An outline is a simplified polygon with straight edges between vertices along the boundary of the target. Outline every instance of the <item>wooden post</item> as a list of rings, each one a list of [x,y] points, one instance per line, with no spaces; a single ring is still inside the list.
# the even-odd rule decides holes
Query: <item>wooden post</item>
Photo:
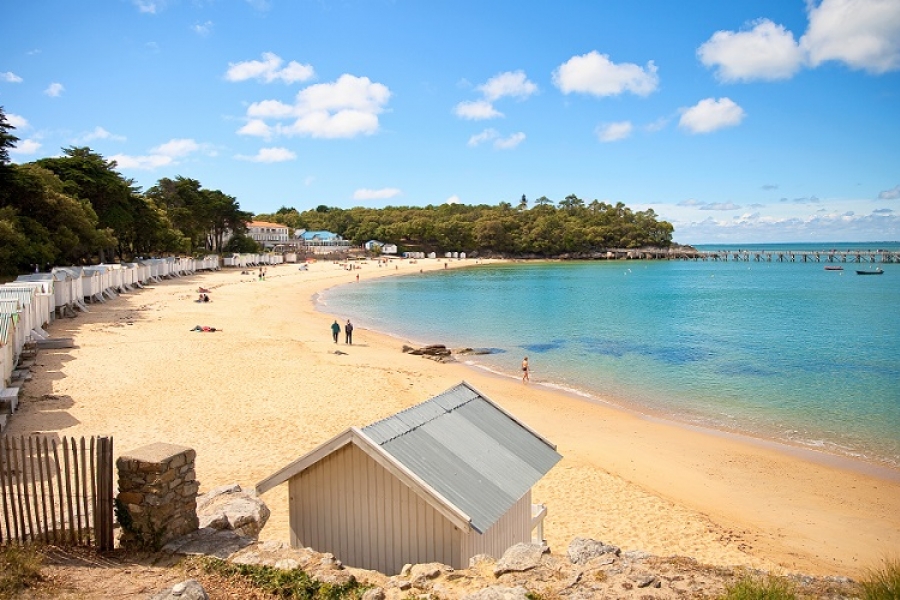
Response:
[[[95,525],[97,529],[95,536],[100,551],[110,551],[114,548],[113,523],[114,517],[113,504],[114,500],[113,489],[113,437],[99,437],[97,448],[97,491],[95,495]]]
[[[43,438],[43,455],[46,462],[46,470],[48,482],[47,486],[48,490],[51,519],[52,538],[54,543],[59,543],[59,528],[57,523],[54,497],[53,490],[53,482],[54,474],[50,462],[50,456],[47,438]]]

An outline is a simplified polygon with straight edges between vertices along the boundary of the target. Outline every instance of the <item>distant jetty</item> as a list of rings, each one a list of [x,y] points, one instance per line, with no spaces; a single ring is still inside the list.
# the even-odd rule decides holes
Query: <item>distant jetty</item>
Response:
[[[779,262],[788,263],[792,262],[807,263],[855,263],[859,264],[890,263],[900,263],[900,252],[883,250],[849,250],[845,251],[831,250],[816,251],[778,250],[725,250],[721,251],[694,251],[693,255],[686,253],[682,258],[691,260],[732,262]]]

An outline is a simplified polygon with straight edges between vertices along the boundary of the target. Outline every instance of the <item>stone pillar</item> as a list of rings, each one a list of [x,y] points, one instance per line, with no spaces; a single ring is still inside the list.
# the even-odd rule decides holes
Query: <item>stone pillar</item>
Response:
[[[117,461],[119,494],[116,499],[116,512],[121,529],[120,542],[123,547],[134,550],[157,550],[167,543],[197,529],[196,499],[199,487],[194,470],[195,450],[182,446],[164,443],[154,443],[124,454]]]

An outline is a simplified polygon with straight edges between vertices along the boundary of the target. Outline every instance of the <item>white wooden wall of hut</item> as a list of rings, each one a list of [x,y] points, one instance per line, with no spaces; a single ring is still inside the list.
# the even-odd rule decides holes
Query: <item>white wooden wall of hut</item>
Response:
[[[53,269],[53,273],[61,273],[66,277],[65,281],[67,282],[71,290],[70,294],[73,302],[83,302],[84,297],[83,284],[80,271],[69,267],[57,267]]]
[[[53,322],[55,316],[56,307],[64,305],[64,302],[60,302],[59,295],[56,293],[57,283],[54,277],[51,273],[32,273],[30,274],[18,276],[16,280],[11,285],[29,285],[34,286],[38,294],[46,294],[50,296],[49,305],[50,314],[46,316],[46,323]]]
[[[311,547],[322,552],[331,552],[348,566],[377,570],[390,575],[399,573],[405,564],[437,562],[461,569],[468,565],[461,560],[464,534],[450,520],[355,445],[350,443],[289,480],[291,543],[293,547]]]
[[[47,277],[44,279],[40,279],[17,281],[8,285],[22,285],[28,287],[33,287],[35,291],[36,313],[38,326],[45,327],[55,319],[56,311],[56,296],[54,292],[55,282],[52,277],[46,274],[34,274],[38,277]]]
[[[12,372],[15,368],[18,355],[16,348],[16,343],[17,327],[16,322],[17,318],[11,314],[7,314],[0,310],[0,382],[5,387],[11,379]]]
[[[17,299],[6,299],[0,298],[0,315],[4,318],[8,320],[7,327],[8,343],[11,349],[12,362],[6,367],[10,369],[8,376],[10,375],[24,346],[27,331],[24,327],[22,320],[21,306]]]
[[[8,286],[0,286],[0,301],[18,300],[18,307],[15,313],[18,317],[16,341],[16,355],[19,355],[25,343],[29,337],[35,319],[31,299],[26,299],[27,294],[15,292],[11,289],[3,289]],[[4,311],[11,315],[13,309],[4,301]]]
[[[0,287],[0,298],[19,298],[21,305],[21,321],[25,328],[25,332],[26,340],[29,336],[32,329],[43,326],[46,322],[42,316],[43,310],[48,310],[49,304],[49,295],[45,294],[38,295],[36,287],[28,285],[8,284]]]
[[[83,277],[89,277],[91,282],[91,296],[102,297],[103,291],[109,288],[108,282],[109,280],[108,276],[106,276],[105,269],[98,267],[86,267],[83,272]]]
[[[518,501],[490,528],[482,534],[473,531],[464,537],[461,559],[462,568],[466,567],[470,558],[478,554],[486,554],[499,559],[508,548],[518,543],[531,543],[531,529],[532,515],[531,492],[530,490]]]
[[[507,548],[517,543],[531,541],[532,506],[530,490],[485,533],[461,529],[439,508],[422,497],[355,445],[348,444],[291,479],[289,483],[291,544],[295,547],[309,547],[332,553],[348,565],[396,575],[406,563],[439,562],[457,568],[466,568],[471,557],[483,553],[499,558]]]
[[[71,274],[65,271],[59,270],[54,270],[51,274],[55,280],[54,293],[56,300],[56,309],[65,306],[71,306],[74,304],[73,295],[74,289],[73,282],[73,278]]]
[[[94,297],[99,297],[102,291],[100,275],[93,270],[84,269],[81,273],[84,289],[85,299],[92,301]]]

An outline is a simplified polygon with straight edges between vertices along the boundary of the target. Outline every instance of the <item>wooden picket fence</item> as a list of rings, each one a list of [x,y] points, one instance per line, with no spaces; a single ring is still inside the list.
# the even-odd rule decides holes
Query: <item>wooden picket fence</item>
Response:
[[[23,436],[16,438],[0,436],[0,544],[44,543],[58,545],[92,545],[103,551],[113,549],[113,439],[106,437],[55,440],[38,436]]]

